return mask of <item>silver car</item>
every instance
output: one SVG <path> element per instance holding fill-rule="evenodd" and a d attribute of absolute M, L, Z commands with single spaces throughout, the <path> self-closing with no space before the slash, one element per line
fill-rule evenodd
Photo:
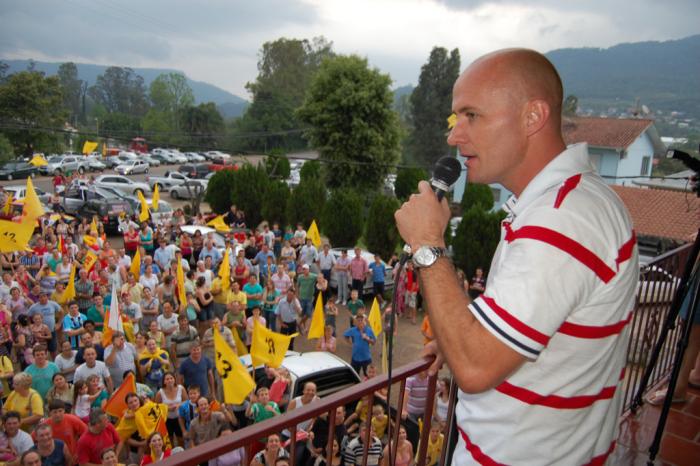
<path fill-rule="evenodd" d="M 122 175 L 130 175 L 138 173 L 148 173 L 149 169 L 149 164 L 144 161 L 140 160 L 133 160 L 117 166 L 115 169 L 116 172 Z"/>
<path fill-rule="evenodd" d="M 100 175 L 95 180 L 95 185 L 98 186 L 104 185 L 118 189 L 126 194 L 132 194 L 136 195 L 139 190 L 144 194 L 152 192 L 147 183 L 134 181 L 124 176 L 116 175 Z"/>

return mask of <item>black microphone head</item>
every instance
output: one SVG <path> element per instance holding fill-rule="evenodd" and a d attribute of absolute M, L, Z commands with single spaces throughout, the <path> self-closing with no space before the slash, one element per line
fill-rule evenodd
<path fill-rule="evenodd" d="M 461 173 L 462 165 L 454 156 L 443 156 L 435 164 L 433 172 L 433 176 L 431 180 L 431 184 L 444 191 L 448 191 L 452 185 L 456 183 Z"/>

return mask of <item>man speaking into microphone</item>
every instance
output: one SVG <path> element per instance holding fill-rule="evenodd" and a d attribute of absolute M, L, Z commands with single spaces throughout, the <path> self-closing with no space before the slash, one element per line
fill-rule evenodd
<path fill-rule="evenodd" d="M 508 215 L 502 226 L 501 240 L 493 258 L 484 294 L 472 301 L 466 296 L 449 259 L 444 257 L 444 232 L 451 213 L 445 200 L 440 203 L 427 182 L 420 182 L 419 191 L 394 214 L 400 234 L 411 249 L 436 340 L 425 351 L 438 357 L 432 371 L 446 361 L 460 389 L 456 411 L 459 437 L 452 464 L 489 464 L 544 465 L 604 464 L 614 448 L 622 397 L 621 386 L 638 270 L 638 254 L 631 220 L 622 202 L 596 173 L 584 143 L 566 148 L 561 131 L 562 83 L 554 67 L 544 56 L 531 50 L 509 49 L 488 54 L 472 63 L 460 76 L 453 87 L 452 111 L 458 116 L 447 141 L 458 149 L 471 183 L 500 183 L 515 194 L 507 204 Z"/>

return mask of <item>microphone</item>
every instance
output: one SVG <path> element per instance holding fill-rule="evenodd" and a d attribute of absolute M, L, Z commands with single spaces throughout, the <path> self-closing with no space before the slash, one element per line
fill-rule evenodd
<path fill-rule="evenodd" d="M 433 172 L 433 176 L 430 181 L 430 183 L 439 201 L 441 201 L 446 193 L 449 192 L 460 176 L 462 166 L 456 158 L 451 156 L 442 156 L 436 163 Z"/>

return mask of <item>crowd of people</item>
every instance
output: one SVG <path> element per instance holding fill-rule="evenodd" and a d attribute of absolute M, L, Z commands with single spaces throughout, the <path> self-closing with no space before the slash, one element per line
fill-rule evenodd
<path fill-rule="evenodd" d="M 158 225 L 122 218 L 123 247 L 113 247 L 99 218 L 72 218 L 61 215 L 45 215 L 27 250 L 0 254 L 0 370 L 2 409 L 0 461 L 13 466 L 19 464 L 149 464 L 189 446 L 197 445 L 318 399 L 314 383 L 307 383 L 302 396 L 290 399 L 290 377 L 284 368 L 256 370 L 256 389 L 242 405 L 224 404 L 221 380 L 214 366 L 214 332 L 218 331 L 235 352 L 237 339 L 250 348 L 254 322 L 283 334 L 308 333 L 317 296 L 323 295 L 325 330 L 315 349 L 336 353 L 336 324 L 340 311 L 348 314 L 350 326 L 342 335 L 352 346 L 352 366 L 366 377 L 377 375 L 370 348 L 378 341 L 368 324 L 366 299 L 375 296 L 385 307 L 385 317 L 393 311 L 383 297 L 387 268 L 377 255 L 371 263 L 363 258 L 359 247 L 335 256 L 327 243 L 317 249 L 300 224 L 295 230 L 265 223 L 258 229 L 246 230 L 245 214 L 234 206 L 224 218 L 233 233 L 225 234 L 229 257 L 230 284 L 225 286 L 219 273 L 225 254 L 215 246 L 213 235 L 196 232 L 192 237 L 180 229 L 185 217 L 175 216 L 170 223 Z M 385 450 L 387 416 L 377 404 L 370 414 L 362 401 L 349 417 L 338 411 L 332 464 L 356 464 L 356 453 L 362 450 L 362 429 L 373 429 L 370 464 L 378 464 Z M 328 420 L 321 416 L 297 427 L 308 436 L 296 439 L 297 464 L 324 464 L 328 432 Z M 167 439 L 160 433 L 120 429 L 120 423 L 133 423 L 142 407 L 158 402 L 167 405 Z M 289 452 L 289 432 L 279 432 L 254 446 L 250 464 L 282 464 Z M 415 323 L 417 281 L 410 269 L 396 281 L 401 293 L 396 308 Z M 135 391 L 125 395 L 126 409 L 120 419 L 105 412 L 105 405 L 131 374 L 136 378 Z M 113 330 L 107 325 L 114 291 L 124 331 Z M 210 461 L 212 465 L 246 464 L 243 449 Z M 398 451 L 401 458 L 414 458 L 402 433 Z M 178 287 L 177 273 L 180 266 L 184 274 L 184 293 Z M 337 281 L 337 294 L 329 286 L 332 270 Z M 418 390 L 409 388 L 409 400 L 419 400 Z M 365 283 L 371 277 L 372 292 L 365 295 Z M 417 412 L 409 402 L 405 415 L 412 416 Z M 206 224 L 201 216 L 190 220 L 195 224 Z"/>

